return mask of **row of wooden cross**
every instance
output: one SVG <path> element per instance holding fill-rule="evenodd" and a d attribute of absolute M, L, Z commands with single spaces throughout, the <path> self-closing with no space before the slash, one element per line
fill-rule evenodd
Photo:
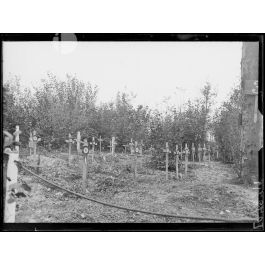
<path fill-rule="evenodd" d="M 184 150 L 182 150 L 182 145 L 180 145 L 180 151 L 178 145 L 176 145 L 176 150 L 174 151 L 174 155 L 176 155 L 176 175 L 178 179 L 179 173 L 179 167 L 178 169 L 179 160 L 182 160 L 183 154 L 185 158 L 184 162 L 185 166 L 185 175 L 187 176 L 188 163 L 188 159 L 190 152 L 192 155 L 192 160 L 194 163 L 195 152 L 195 148 L 194 143 L 192 143 L 191 152 L 190 151 L 187 144 L 186 142 Z M 206 161 L 206 155 L 208 152 L 208 160 L 210 163 L 211 155 L 211 150 L 209 145 L 207 149 L 205 143 L 203 147 L 203 149 L 199 143 L 198 146 L 198 151 L 197 155 L 199 160 L 199 163 L 201 163 L 201 161 Z M 168 171 L 169 155 L 171 152 L 169 148 L 168 142 L 166 142 L 166 148 L 162 150 L 166 155 L 166 176 L 168 179 Z"/>

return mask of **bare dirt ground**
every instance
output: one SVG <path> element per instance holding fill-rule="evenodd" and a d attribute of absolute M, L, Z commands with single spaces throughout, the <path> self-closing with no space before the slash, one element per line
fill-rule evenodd
<path fill-rule="evenodd" d="M 174 172 L 169 172 L 170 180 L 166 179 L 165 172 L 158 170 L 152 170 L 145 167 L 145 160 L 139 161 L 138 175 L 135 179 L 132 168 L 132 156 L 121 154 L 113 159 L 109 154 L 105 156 L 106 162 L 97 155 L 94 163 L 89 162 L 88 171 L 87 190 L 85 195 L 106 202 L 127 207 L 169 214 L 234 219 L 247 218 L 252 219 L 258 217 L 258 191 L 243 185 L 238 179 L 231 166 L 218 162 L 190 165 L 189 174 L 180 180 L 174 179 Z M 82 199 L 43 183 L 28 173 L 20 171 L 20 178 L 31 187 L 31 191 L 25 192 L 28 197 L 17 198 L 16 222 L 21 223 L 73 223 L 83 222 L 88 223 L 121 223 L 125 222 L 132 223 L 199 222 L 195 220 L 170 218 L 155 216 L 111 208 Z M 76 192 L 82 193 L 82 157 L 74 156 L 69 167 L 67 163 L 67 153 L 47 153 L 41 156 L 41 174 L 50 180 L 64 187 Z M 32 157 L 24 157 L 20 159 L 27 165 L 37 164 Z"/>

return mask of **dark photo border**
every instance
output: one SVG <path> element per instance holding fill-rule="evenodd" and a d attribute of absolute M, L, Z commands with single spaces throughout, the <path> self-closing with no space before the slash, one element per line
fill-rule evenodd
<path fill-rule="evenodd" d="M 185 231 L 264 231 L 264 147 L 259 152 L 259 181 L 261 183 L 259 194 L 259 222 L 255 223 L 201 223 L 112 223 L 11 223 L 3 223 L 3 196 L 0 198 L 1 218 L 0 230 L 5 231 L 96 231 Z M 207 41 L 220 42 L 259 42 L 259 98 L 258 102 L 260 111 L 263 115 L 264 104 L 263 106 L 264 76 L 264 34 L 247 33 L 233 34 L 216 34 L 198 33 L 194 34 L 190 33 L 186 34 L 166 33 L 151 33 L 141 34 L 133 33 L 129 34 L 125 33 L 118 34 L 114 33 L 104 34 L 95 34 L 75 33 L 77 41 L 102 41 L 106 42 L 111 41 L 136 41 L 165 42 L 172 41 L 181 42 L 185 41 L 192 42 L 203 42 Z M 0 34 L 1 78 L 1 103 L 3 102 L 3 58 L 2 41 L 53 41 L 55 36 L 61 41 L 61 34 L 54 34 L 39 33 L 33 34 L 16 33 L 8 34 Z M 1 131 L 3 131 L 3 103 L 2 105 L 1 126 Z M 0 178 L 1 194 L 3 195 L 3 177 Z M 1 166 L 1 177 L 3 174 L 3 153 L 1 152 L 2 161 Z M 1 149 L 3 144 L 3 137 L 1 137 Z"/>

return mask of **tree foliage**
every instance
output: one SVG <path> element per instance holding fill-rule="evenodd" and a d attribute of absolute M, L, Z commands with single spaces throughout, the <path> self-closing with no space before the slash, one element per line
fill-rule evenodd
<path fill-rule="evenodd" d="M 97 98 L 98 88 L 89 83 L 85 83 L 74 76 L 68 75 L 64 80 L 60 80 L 52 74 L 48 73 L 46 78 L 42 80 L 40 86 L 36 87 L 32 90 L 21 88 L 19 80 L 15 78 L 14 80 L 9 81 L 4 84 L 4 127 L 11 130 L 18 124 L 23 132 L 24 138 L 21 138 L 23 144 L 27 144 L 30 130 L 35 129 L 44 142 L 49 142 L 55 138 L 58 145 L 63 144 L 69 133 L 76 135 L 77 131 L 80 131 L 82 136 L 90 138 L 100 136 L 106 140 L 102 146 L 107 147 L 112 136 L 116 137 L 118 145 L 118 149 L 124 145 L 129 143 L 131 139 L 139 142 L 143 141 L 146 149 L 152 146 L 160 150 L 165 147 L 165 142 L 169 143 L 171 150 L 175 150 L 175 145 L 187 143 L 190 147 L 192 142 L 196 144 L 205 142 L 205 136 L 206 132 L 205 121 L 210 122 L 208 115 L 211 107 L 213 95 L 211 86 L 208 82 L 202 90 L 202 97 L 193 102 L 189 101 L 181 111 L 174 107 L 163 113 L 157 110 L 151 110 L 148 106 L 138 105 L 133 105 L 133 95 L 118 92 L 114 101 L 100 104 L 97 104 Z"/>

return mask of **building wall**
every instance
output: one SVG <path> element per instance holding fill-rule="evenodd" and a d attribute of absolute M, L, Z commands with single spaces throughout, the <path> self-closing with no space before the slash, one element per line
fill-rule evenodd
<path fill-rule="evenodd" d="M 241 147 L 243 152 L 242 169 L 242 176 L 244 177 L 245 181 L 251 183 L 255 179 L 257 179 L 258 173 L 258 152 L 260 148 L 262 131 L 262 117 L 256 108 L 258 121 L 254 122 L 254 117 L 255 95 L 250 95 L 246 92 L 250 92 L 253 86 L 253 82 L 258 79 L 258 71 L 259 63 L 258 59 L 259 55 L 259 44 L 256 42 L 243 42 L 242 52 L 241 71 L 242 76 L 241 83 L 243 96 L 242 113 L 242 143 Z"/>

